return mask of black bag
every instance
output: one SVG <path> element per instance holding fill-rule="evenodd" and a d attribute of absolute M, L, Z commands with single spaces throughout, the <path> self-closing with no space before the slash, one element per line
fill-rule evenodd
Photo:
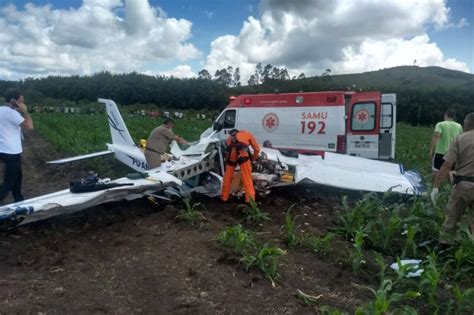
<path fill-rule="evenodd" d="M 98 191 L 116 187 L 125 186 L 131 186 L 135 184 L 131 183 L 108 183 L 100 182 L 97 175 L 89 175 L 84 178 L 78 179 L 80 180 L 75 180 L 70 182 L 70 191 L 73 193 L 80 193 Z"/>

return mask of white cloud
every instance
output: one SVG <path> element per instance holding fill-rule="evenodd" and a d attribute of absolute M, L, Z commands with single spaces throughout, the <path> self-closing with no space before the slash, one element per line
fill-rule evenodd
<path fill-rule="evenodd" d="M 468 72 L 469 70 L 466 64 L 453 59 L 445 59 L 440 49 L 435 43 L 430 43 L 428 35 L 421 35 L 409 40 L 405 40 L 400 38 L 383 41 L 368 40 L 363 42 L 357 50 L 347 46 L 344 50 L 345 56 L 342 61 L 333 64 L 331 69 L 335 72 L 362 72 L 368 70 L 374 70 L 402 65 L 413 65 L 415 60 L 417 66 L 438 66 Z"/>
<path fill-rule="evenodd" d="M 464 17 L 460 19 L 459 20 L 457 23 L 450 23 L 445 26 L 445 28 L 457 28 L 459 29 L 464 27 L 468 27 L 470 25 L 469 21 L 465 18 Z"/>
<path fill-rule="evenodd" d="M 455 26 L 458 28 L 468 27 L 470 24 L 466 18 L 462 18 L 457 22 L 459 23 Z"/>
<path fill-rule="evenodd" d="M 358 1 L 344 0 L 325 1 L 307 0 L 294 1 L 274 0 L 261 0 L 262 15 L 258 18 L 250 16 L 243 24 L 238 36 L 229 35 L 218 38 L 211 43 L 211 50 L 206 61 L 205 68 L 211 73 L 228 65 L 240 67 L 243 83 L 247 80 L 258 62 L 287 68 L 293 76 L 303 72 L 307 75 L 320 74 L 329 67 L 333 73 L 374 70 L 389 66 L 412 64 L 414 59 L 418 59 L 418 65 L 438 65 L 465 71 L 470 71 L 465 63 L 452 59 L 447 59 L 436 44 L 431 42 L 426 32 L 428 27 L 432 26 L 437 29 L 448 28 L 450 11 L 445 1 L 377 0 L 362 0 Z M 414 51 L 417 56 L 412 57 Z"/>
<path fill-rule="evenodd" d="M 161 8 L 150 6 L 148 0 L 84 0 L 80 8 L 63 10 L 54 9 L 49 5 L 42 6 L 29 4 L 20 9 L 13 5 L 0 7 L 0 70 L 0 78 L 14 79 L 29 76 L 43 76 L 53 74 L 89 74 L 96 71 L 107 70 L 115 72 L 137 71 L 144 72 L 144 64 L 169 60 L 186 60 L 200 57 L 200 51 L 190 43 L 192 22 L 184 19 L 168 18 Z"/>
<path fill-rule="evenodd" d="M 196 77 L 196 75 L 192 70 L 191 66 L 187 65 L 179 65 L 172 70 L 160 72 L 159 75 L 172 77 L 179 78 L 187 78 Z"/>

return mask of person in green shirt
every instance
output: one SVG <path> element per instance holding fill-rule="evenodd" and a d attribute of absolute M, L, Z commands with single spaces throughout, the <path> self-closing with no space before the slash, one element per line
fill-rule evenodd
<path fill-rule="evenodd" d="M 433 176 L 436 176 L 445 160 L 443 158 L 447 152 L 452 141 L 459 135 L 463 132 L 463 127 L 458 123 L 454 121 L 455 116 L 453 110 L 447 110 L 444 115 L 444 121 L 437 123 L 432 138 L 429 155 L 432 162 L 432 166 Z"/>

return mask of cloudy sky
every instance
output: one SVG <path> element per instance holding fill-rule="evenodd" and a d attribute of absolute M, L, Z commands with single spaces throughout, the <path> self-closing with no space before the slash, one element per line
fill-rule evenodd
<path fill-rule="evenodd" d="M 212 73 L 229 65 L 240 68 L 244 84 L 258 62 L 287 68 L 292 76 L 304 72 L 307 76 L 318 75 L 328 68 L 334 73 L 350 73 L 368 71 L 402 65 L 428 66 L 438 66 L 468 72 L 474 72 L 474 0 L 297 0 L 25 0 L 0 0 L 0 79 L 7 80 L 54 75 L 85 75 L 104 70 L 115 72 L 139 72 L 154 75 L 172 75 L 178 77 L 194 77 L 203 68 Z"/>

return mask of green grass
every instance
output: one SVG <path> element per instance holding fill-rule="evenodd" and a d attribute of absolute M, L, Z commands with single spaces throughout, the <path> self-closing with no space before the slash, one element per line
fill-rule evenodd
<path fill-rule="evenodd" d="M 59 150 L 67 155 L 72 155 L 89 153 L 99 151 L 106 149 L 105 143 L 110 143 L 111 140 L 109 128 L 105 114 L 92 115 L 82 114 L 72 115 L 57 113 L 47 113 L 43 114 L 33 114 L 36 130 Z M 135 143 L 138 143 L 140 139 L 147 139 L 151 131 L 156 127 L 162 123 L 161 119 L 146 117 L 133 117 L 129 115 L 124 115 L 124 120 Z M 175 133 L 190 141 L 198 140 L 201 133 L 211 125 L 211 121 L 194 119 L 188 120 L 186 119 L 176 120 Z"/>
<path fill-rule="evenodd" d="M 405 169 L 415 169 L 419 171 L 424 175 L 429 175 L 431 172 L 431 162 L 429 156 L 429 149 L 434 128 L 426 127 L 417 127 L 402 123 L 397 123 L 396 140 L 396 147 L 395 160 L 405 165 Z"/>

